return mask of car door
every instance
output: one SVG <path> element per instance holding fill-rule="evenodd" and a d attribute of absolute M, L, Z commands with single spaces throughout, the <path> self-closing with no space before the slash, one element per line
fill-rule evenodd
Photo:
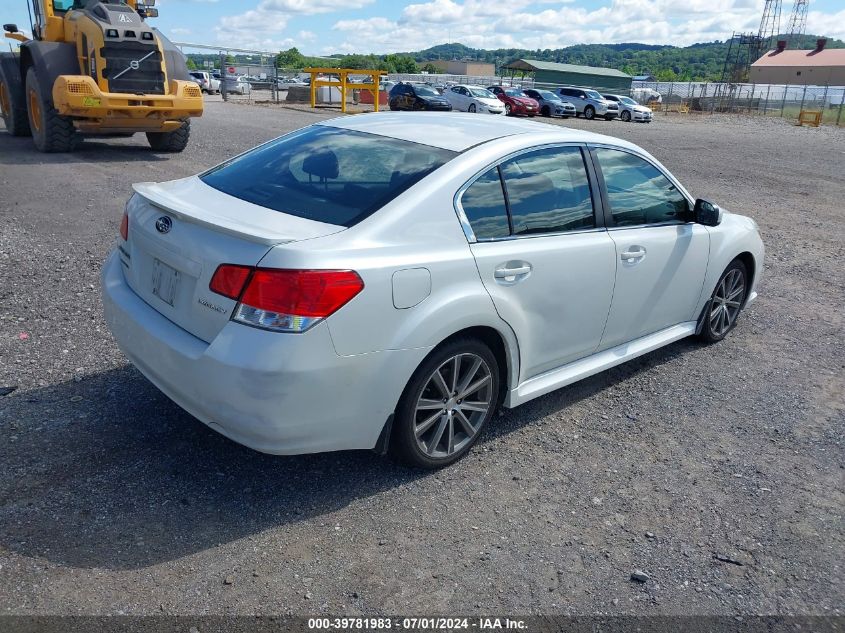
<path fill-rule="evenodd" d="M 612 305 L 600 349 L 606 349 L 677 324 L 696 320 L 695 310 L 702 288 L 709 257 L 710 237 L 706 227 L 689 222 L 690 201 L 677 183 L 650 160 L 629 150 L 607 147 L 594 147 L 592 153 L 605 198 L 606 223 L 616 251 L 616 281 Z"/>
<path fill-rule="evenodd" d="M 459 197 L 459 206 L 482 281 L 502 319 L 514 330 L 519 343 L 521 381 L 591 354 L 599 344 L 610 305 L 615 275 L 615 250 L 613 242 L 596 218 L 592 192 L 594 188 L 579 145 L 555 145 L 520 153 L 489 169 L 466 187 Z"/>

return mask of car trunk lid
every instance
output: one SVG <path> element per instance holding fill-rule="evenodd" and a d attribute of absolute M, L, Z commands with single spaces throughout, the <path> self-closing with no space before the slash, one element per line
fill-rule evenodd
<path fill-rule="evenodd" d="M 141 183 L 132 186 L 136 193 L 127 206 L 128 222 L 128 240 L 123 244 L 121 256 L 127 281 L 135 293 L 164 316 L 200 339 L 210 343 L 229 319 L 237 302 L 210 291 L 209 284 L 217 267 L 223 263 L 255 266 L 273 246 L 340 232 L 345 227 L 308 220 L 246 202 L 208 186 L 196 177 L 163 183 Z"/>

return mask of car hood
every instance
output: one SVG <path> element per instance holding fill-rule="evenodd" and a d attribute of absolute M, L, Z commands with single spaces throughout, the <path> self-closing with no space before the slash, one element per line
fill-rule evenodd
<path fill-rule="evenodd" d="M 529 106 L 533 105 L 537 105 L 537 101 L 529 97 L 510 97 L 515 101 L 524 105 L 528 105 Z"/>
<path fill-rule="evenodd" d="M 492 107 L 502 107 L 502 103 L 499 99 L 495 98 L 473 97 L 474 100 L 485 105 Z"/>

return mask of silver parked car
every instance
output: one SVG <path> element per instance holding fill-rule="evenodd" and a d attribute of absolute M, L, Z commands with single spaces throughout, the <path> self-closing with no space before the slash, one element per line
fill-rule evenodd
<path fill-rule="evenodd" d="M 664 166 L 642 149 L 626 141 L 575 130 L 497 117 L 416 112 L 383 113 L 324 120 L 273 140 L 198 175 L 168 182 L 136 184 L 120 226 L 121 239 L 102 269 L 104 316 L 119 346 L 145 376 L 184 409 L 229 438 L 263 452 L 285 454 L 350 449 L 389 451 L 415 465 L 432 468 L 452 463 L 471 448 L 499 405 L 510 408 L 693 334 L 714 343 L 731 332 L 743 307 L 753 300 L 763 262 L 763 247 L 755 221 L 693 198 Z"/>
<path fill-rule="evenodd" d="M 612 94 L 603 94 L 604 98 L 617 103 L 620 110 L 620 117 L 622 121 L 629 122 L 633 121 L 650 123 L 654 117 L 651 108 L 639 104 L 629 96 Z"/>
<path fill-rule="evenodd" d="M 523 93 L 539 102 L 541 116 L 566 118 L 577 116 L 577 110 L 573 104 L 564 100 L 553 92 L 547 90 L 527 89 Z"/>
<path fill-rule="evenodd" d="M 582 115 L 588 119 L 594 119 L 597 115 L 611 121 L 619 115 L 618 104 L 613 101 L 606 100 L 597 91 L 589 89 L 573 87 L 562 87 L 557 90 L 557 93 L 563 100 L 568 101 L 574 105 L 578 114 Z"/>

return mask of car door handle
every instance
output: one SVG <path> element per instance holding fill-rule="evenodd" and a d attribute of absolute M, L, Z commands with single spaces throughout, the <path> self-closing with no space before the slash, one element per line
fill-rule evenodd
<path fill-rule="evenodd" d="M 532 269 L 530 265 L 525 265 L 521 266 L 508 268 L 507 267 L 497 268 L 494 272 L 494 277 L 497 279 L 504 279 L 526 275 L 531 272 Z"/>
<path fill-rule="evenodd" d="M 620 255 L 620 259 L 628 263 L 630 263 L 641 260 L 646 256 L 646 250 L 642 247 L 634 246 L 629 248 L 629 250 L 623 251 Z"/>

